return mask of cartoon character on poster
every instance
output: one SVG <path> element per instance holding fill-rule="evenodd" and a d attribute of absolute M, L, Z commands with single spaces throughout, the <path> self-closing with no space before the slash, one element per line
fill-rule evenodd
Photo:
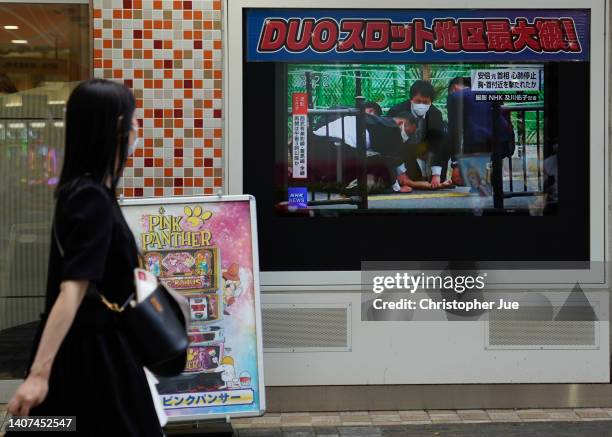
<path fill-rule="evenodd" d="M 203 356 L 203 364 L 205 369 L 210 369 L 218 367 L 219 363 L 219 358 L 218 358 L 216 350 L 213 348 L 208 348 L 205 352 Z"/>
<path fill-rule="evenodd" d="M 172 252 L 164 257 L 162 261 L 162 265 L 167 269 L 168 275 L 172 276 L 176 275 L 185 274 L 191 274 L 191 267 L 195 264 L 196 260 L 187 252 Z"/>
<path fill-rule="evenodd" d="M 209 252 L 199 251 L 196 254 L 195 262 L 196 264 L 196 273 L 200 275 L 208 275 L 210 270 L 210 258 L 211 256 Z"/>
<path fill-rule="evenodd" d="M 234 365 L 234 361 L 233 357 L 229 356 L 225 356 L 216 370 L 221 372 L 221 378 L 224 384 L 220 389 L 236 389 L 240 388 L 240 382 L 236 375 Z"/>
<path fill-rule="evenodd" d="M 219 316 L 217 310 L 217 300 L 218 296 L 216 294 L 209 296 L 208 305 L 208 318 L 211 319 L 218 319 Z"/>
<path fill-rule="evenodd" d="M 185 371 L 188 372 L 201 372 L 207 370 L 216 369 L 219 365 L 219 355 L 221 352 L 221 346 L 217 345 L 213 346 L 192 346 L 188 349 L 187 358 L 187 365 Z"/>
<path fill-rule="evenodd" d="M 228 269 L 222 271 L 222 277 L 224 282 L 223 287 L 223 295 L 224 309 L 223 313 L 226 315 L 231 315 L 228 308 L 235 304 L 237 298 L 242 294 L 243 290 L 249 286 L 251 275 L 247 269 L 240 268 L 238 264 L 232 263 Z"/>
<path fill-rule="evenodd" d="M 151 252 L 146 255 L 147 270 L 151 272 L 155 276 L 159 277 L 161 273 L 161 254 L 155 252 Z"/>

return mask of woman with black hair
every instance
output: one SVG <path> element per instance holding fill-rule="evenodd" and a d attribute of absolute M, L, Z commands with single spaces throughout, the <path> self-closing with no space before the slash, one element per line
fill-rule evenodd
<path fill-rule="evenodd" d="M 27 377 L 8 405 L 9 412 L 18 416 L 75 416 L 78 435 L 163 436 L 142 365 L 131 349 L 119 324 L 118 316 L 101 301 L 100 294 L 109 302 L 122 305 L 134 291 L 133 270 L 138 264 L 137 246 L 117 203 L 115 193 L 127 159 L 137 145 L 138 124 L 135 115 L 135 98 L 129 89 L 117 83 L 100 79 L 94 79 L 78 84 L 67 101 L 66 120 L 65 160 L 56 194 L 56 204 L 48 273 L 45 311 L 34 346 Z"/>

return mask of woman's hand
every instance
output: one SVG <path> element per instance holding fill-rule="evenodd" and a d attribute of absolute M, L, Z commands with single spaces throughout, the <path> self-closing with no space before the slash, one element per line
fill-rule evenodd
<path fill-rule="evenodd" d="M 19 387 L 8 404 L 8 412 L 14 416 L 28 416 L 31 409 L 44 401 L 48 391 L 48 382 L 47 378 L 38 375 L 30 374 L 26 379 Z"/>
<path fill-rule="evenodd" d="M 65 337 L 73 322 L 74 318 L 87 290 L 89 284 L 86 280 L 76 281 L 68 280 L 60 283 L 60 292 L 50 312 L 41 337 L 35 357 L 28 376 L 18 389 L 8 405 L 8 411 L 15 416 L 27 416 L 32 408 L 43 402 L 48 393 L 48 383 L 54 359 Z"/>

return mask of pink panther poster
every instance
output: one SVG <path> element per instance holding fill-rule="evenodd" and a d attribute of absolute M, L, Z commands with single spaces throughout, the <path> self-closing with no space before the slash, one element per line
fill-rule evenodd
<path fill-rule="evenodd" d="M 203 418 L 252 416 L 263 414 L 265 407 L 262 361 L 261 322 L 259 293 L 257 240 L 254 197 L 244 196 L 123 200 L 121 206 L 126 220 L 136 238 L 144 266 L 171 287 L 183 293 L 188 300 L 190 310 L 188 362 L 182 374 L 171 378 L 161 378 L 157 387 L 166 413 L 170 421 L 176 421 Z"/>

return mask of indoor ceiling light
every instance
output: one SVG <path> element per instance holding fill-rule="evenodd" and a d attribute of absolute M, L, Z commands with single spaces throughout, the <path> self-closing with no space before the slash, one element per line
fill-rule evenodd
<path fill-rule="evenodd" d="M 5 25 L 4 28 L 6 30 L 18 30 L 19 28 L 19 26 L 15 25 Z"/>
<path fill-rule="evenodd" d="M 10 41 L 14 44 L 26 44 L 29 42 L 26 40 L 14 39 L 16 40 L 12 40 Z"/>

